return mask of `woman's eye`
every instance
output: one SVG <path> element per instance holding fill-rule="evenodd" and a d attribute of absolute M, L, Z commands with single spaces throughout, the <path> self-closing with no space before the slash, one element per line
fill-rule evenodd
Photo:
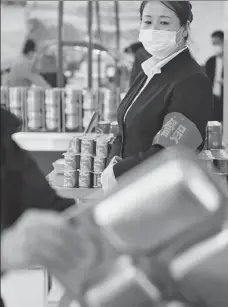
<path fill-rule="evenodd" d="M 160 22 L 161 25 L 169 25 L 169 23 L 164 21 Z"/>
<path fill-rule="evenodd" d="M 153 23 L 150 21 L 144 21 L 144 25 L 145 24 L 149 25 Z"/>

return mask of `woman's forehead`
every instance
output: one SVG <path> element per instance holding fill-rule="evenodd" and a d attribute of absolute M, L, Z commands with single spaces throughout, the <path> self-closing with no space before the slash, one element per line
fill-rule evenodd
<path fill-rule="evenodd" d="M 177 18 L 177 17 L 174 11 L 173 11 L 167 7 L 159 1 L 149 1 L 146 5 L 143 11 L 143 15 L 144 17 L 149 16 L 153 17 L 154 16 L 158 17 L 163 16 L 173 18 Z"/>

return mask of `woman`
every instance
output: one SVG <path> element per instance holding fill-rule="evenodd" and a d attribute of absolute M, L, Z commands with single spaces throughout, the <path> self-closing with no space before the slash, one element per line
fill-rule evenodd
<path fill-rule="evenodd" d="M 213 108 L 213 100 L 212 87 L 208 78 L 202 69 L 191 56 L 187 46 L 190 24 L 193 20 L 192 7 L 189 1 L 143 1 L 140 8 L 141 24 L 139 38 L 145 48 L 152 56 L 142 64 L 142 71 L 137 77 L 119 107 L 117 116 L 120 132 L 113 144 L 109 158 L 110 164 L 103 173 L 101 180 L 104 190 L 110 189 L 117 184 L 117 178 L 130 169 L 166 147 L 178 145 L 184 145 L 195 151 L 203 149 L 205 134 L 205 129 Z"/>

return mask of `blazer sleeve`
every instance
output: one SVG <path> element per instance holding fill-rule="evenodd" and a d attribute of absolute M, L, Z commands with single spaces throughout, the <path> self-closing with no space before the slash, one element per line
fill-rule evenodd
<path fill-rule="evenodd" d="M 210 118 L 213 107 L 213 97 L 211 84 L 206 76 L 202 73 L 198 73 L 189 76 L 175 85 L 171 95 L 170 101 L 165 113 L 165 115 L 161 129 L 155 137 L 152 146 L 146 152 L 137 154 L 137 155 L 126 158 L 114 165 L 113 170 L 116 178 L 122 174 L 160 151 L 161 149 L 172 146 L 181 145 L 189 148 L 195 151 L 202 148 L 204 143 L 206 126 Z"/>

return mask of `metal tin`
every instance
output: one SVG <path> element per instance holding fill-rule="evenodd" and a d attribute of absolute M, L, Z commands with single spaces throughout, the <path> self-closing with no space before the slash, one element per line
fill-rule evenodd
<path fill-rule="evenodd" d="M 28 90 L 27 106 L 28 110 L 35 111 L 39 111 L 43 108 L 44 104 L 45 95 L 44 94 L 44 89 L 38 88 L 32 88 Z"/>
<path fill-rule="evenodd" d="M 95 158 L 94 156 L 94 162 L 93 169 L 94 173 L 102 173 L 104 170 L 106 166 L 107 159 L 105 158 L 101 158 L 96 156 Z"/>
<path fill-rule="evenodd" d="M 38 120 L 42 121 L 42 117 L 40 112 L 37 112 L 29 111 L 27 114 L 28 119 L 31 120 L 35 119 Z"/>
<path fill-rule="evenodd" d="M 76 171 L 64 170 L 64 187 L 67 188 L 74 188 L 78 186 L 78 172 Z"/>
<path fill-rule="evenodd" d="M 24 108 L 25 104 L 26 104 L 27 94 L 27 89 L 22 87 L 13 87 L 9 88 L 9 106 L 13 108 Z"/>
<path fill-rule="evenodd" d="M 224 174 L 227 173 L 228 173 L 228 155 L 227 151 L 222 149 L 223 150 L 211 150 L 211 155 L 212 153 L 214 165 L 219 172 Z"/>
<path fill-rule="evenodd" d="M 93 176 L 93 187 L 96 188 L 100 188 L 102 186 L 101 183 L 101 173 L 94 173 Z"/>
<path fill-rule="evenodd" d="M 72 137 L 74 138 L 70 141 L 69 145 L 68 152 L 71 152 L 75 154 L 80 154 L 81 150 L 81 138 L 76 137 Z"/>
<path fill-rule="evenodd" d="M 97 109 L 98 107 L 98 103 L 96 95 L 93 90 L 86 89 L 85 91 L 84 89 L 83 96 L 83 108 L 86 109 Z"/>
<path fill-rule="evenodd" d="M 96 131 L 96 133 L 105 134 L 109 134 L 110 130 L 110 123 L 105 121 L 100 121 L 97 126 Z"/>
<path fill-rule="evenodd" d="M 50 118 L 46 117 L 45 120 L 45 124 L 47 129 L 50 130 L 55 130 L 59 128 L 60 124 L 60 119 L 58 118 Z"/>
<path fill-rule="evenodd" d="M 65 168 L 65 169 L 70 170 L 78 170 L 80 167 L 80 155 L 78 155 L 71 153 L 68 152 L 64 154 Z"/>
<path fill-rule="evenodd" d="M 37 119 L 33 118 L 35 119 L 28 119 L 28 128 L 31 130 L 38 130 L 42 128 L 42 120 L 38 118 Z"/>
<path fill-rule="evenodd" d="M 80 158 L 80 171 L 85 172 L 91 172 L 93 168 L 93 157 L 89 155 L 81 155 Z"/>
<path fill-rule="evenodd" d="M 117 136 L 119 132 L 119 127 L 117 121 L 113 122 L 112 122 L 110 126 L 110 133 L 114 135 L 115 136 Z"/>
<path fill-rule="evenodd" d="M 65 92 L 66 94 L 66 100 L 70 102 L 77 102 L 75 101 L 79 102 L 82 98 L 82 92 L 77 90 L 73 88 L 68 88 L 68 90 L 67 88 Z"/>
<path fill-rule="evenodd" d="M 48 108 L 48 110 L 46 110 L 46 118 L 50 118 L 57 119 L 59 120 L 60 116 L 59 112 L 60 113 L 58 108 Z"/>
<path fill-rule="evenodd" d="M 65 128 L 69 130 L 72 130 L 78 128 L 80 125 L 80 116 L 78 115 L 67 115 L 66 117 L 65 124 Z"/>
<path fill-rule="evenodd" d="M 86 172 L 80 171 L 79 174 L 79 187 L 82 188 L 90 188 L 92 187 L 91 183 L 92 173 L 90 172 Z"/>
<path fill-rule="evenodd" d="M 79 106 L 77 103 L 73 103 L 67 104 L 65 102 L 65 114 L 70 115 L 75 115 L 79 114 L 80 107 Z"/>
<path fill-rule="evenodd" d="M 81 154 L 84 155 L 91 155 L 93 156 L 95 152 L 95 144 L 94 139 L 86 137 L 83 137 L 81 141 Z"/>
<path fill-rule="evenodd" d="M 218 122 L 209 122 L 207 128 L 207 148 L 210 149 L 218 149 L 222 148 L 222 124 Z"/>
<path fill-rule="evenodd" d="M 61 102 L 62 94 L 62 90 L 59 88 L 55 88 L 53 89 L 47 89 L 45 92 L 45 103 L 46 105 L 50 105 L 59 106 Z"/>
<path fill-rule="evenodd" d="M 9 104 L 9 89 L 10 88 L 6 87 L 1 86 L 1 106 L 3 106 L 7 108 L 8 108 Z"/>
<path fill-rule="evenodd" d="M 96 156 L 102 158 L 107 158 L 108 154 L 109 139 L 104 137 L 99 137 L 96 141 Z"/>

